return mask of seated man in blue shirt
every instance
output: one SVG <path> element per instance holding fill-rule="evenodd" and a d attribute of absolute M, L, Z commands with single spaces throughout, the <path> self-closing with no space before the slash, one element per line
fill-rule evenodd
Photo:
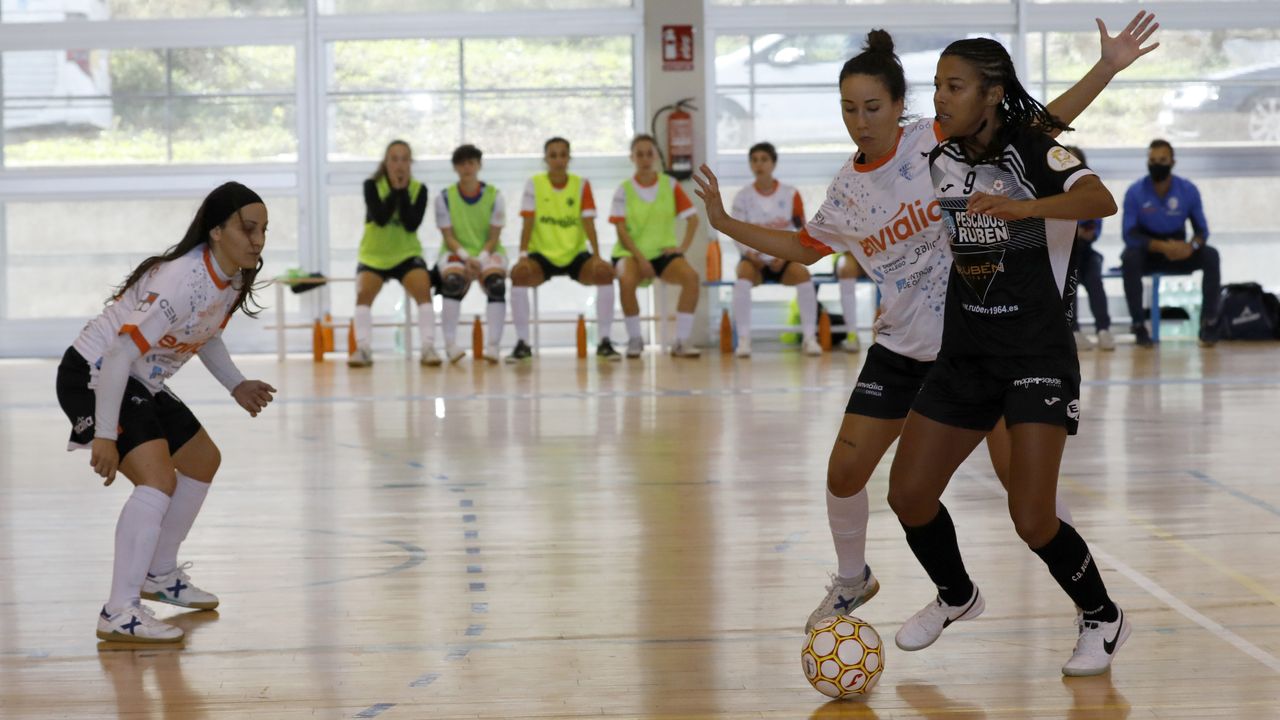
<path fill-rule="evenodd" d="M 1132 330 L 1139 346 L 1149 347 L 1153 344 L 1144 322 L 1142 276 L 1154 272 L 1181 273 L 1202 270 L 1202 323 L 1199 336 L 1202 345 L 1210 347 L 1217 339 L 1213 329 L 1217 315 L 1220 287 L 1220 260 L 1218 250 L 1207 245 L 1209 230 L 1204 215 L 1199 191 L 1191 181 L 1172 175 L 1175 151 L 1168 141 L 1156 139 L 1149 146 L 1149 176 L 1132 184 L 1126 192 L 1123 213 L 1123 236 L 1126 247 L 1122 255 L 1122 270 L 1125 294 L 1133 324 Z M 1189 219 L 1192 226 L 1193 237 L 1187 239 L 1186 225 Z"/>

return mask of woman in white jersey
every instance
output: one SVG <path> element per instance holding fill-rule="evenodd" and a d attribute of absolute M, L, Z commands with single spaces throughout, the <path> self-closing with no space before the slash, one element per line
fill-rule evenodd
<path fill-rule="evenodd" d="M 196 609 L 213 609 L 218 598 L 194 585 L 176 556 L 198 514 L 220 462 L 220 452 L 190 410 L 167 387 L 165 382 L 196 354 L 212 374 L 253 417 L 271 401 L 275 389 L 262 381 L 246 380 L 233 363 L 220 335 L 235 311 L 257 314 L 249 308 L 265 242 L 267 210 L 258 194 L 234 181 L 218 187 L 205 199 L 181 241 L 161 255 L 149 258 L 133 271 L 101 314 L 87 324 L 60 362 L 57 379 L 58 401 L 72 425 L 69 449 L 91 449 L 90 464 L 109 486 L 120 471 L 136 486 L 120 513 L 115 533 L 115 553 L 110 596 L 98 615 L 97 636 L 105 640 L 140 642 L 177 642 L 183 630 L 156 619 L 140 598 Z"/>
<path fill-rule="evenodd" d="M 829 521 L 839 564 L 825 598 L 810 616 L 808 626 L 829 615 L 849 612 L 872 598 L 880 587 L 865 561 L 865 535 L 869 509 L 865 487 L 878 462 L 897 437 L 941 343 L 943 309 L 951 261 L 940 211 L 928 174 L 927 155 L 943 137 L 932 119 L 901 125 L 906 89 L 905 78 L 888 33 L 872 30 L 865 50 L 843 66 L 840 82 L 842 115 L 857 149 L 829 187 L 827 201 L 799 233 L 754 227 L 726 215 L 714 174 L 703 165 L 704 179 L 696 176 L 712 227 L 764 252 L 808 265 L 835 251 L 850 251 L 881 290 L 883 312 L 876 322 L 877 335 L 854 388 L 829 461 L 826 492 Z M 1113 39 L 1099 20 L 1103 57 L 1081 81 L 1051 104 L 1050 109 L 1065 121 L 1076 118 L 1116 74 L 1146 52 L 1139 47 L 1158 26 L 1149 26 L 1152 17 L 1141 12 L 1125 30 Z M 987 438 L 993 464 L 1002 482 L 1007 479 L 1008 437 L 998 428 Z M 1059 502 L 1058 514 L 1068 518 L 1067 508 Z"/>
<path fill-rule="evenodd" d="M 751 294 L 754 287 L 763 283 L 795 286 L 802 330 L 802 351 L 809 356 L 820 356 L 822 352 L 816 337 L 817 306 L 816 290 L 809 272 L 805 265 L 767 255 L 738 242 L 741 258 L 736 270 L 737 278 L 733 288 L 732 304 L 737 337 L 736 355 L 740 358 L 749 358 L 751 354 Z M 731 214 L 736 218 L 752 224 L 775 229 L 798 229 L 804 226 L 805 215 L 801 196 L 795 187 L 782 183 L 773 176 L 777 161 L 777 151 L 771 143 L 761 142 L 749 148 L 748 159 L 754 179 L 734 196 Z"/>
<path fill-rule="evenodd" d="M 612 200 L 610 218 L 618 233 L 618 242 L 613 251 L 620 291 L 620 298 L 629 339 L 626 354 L 630 358 L 640 358 L 644 345 L 640 322 L 637 289 L 642 282 L 655 279 L 678 286 L 681 290 L 677 304 L 677 337 L 670 353 L 675 357 L 697 358 L 701 352 L 689 342 L 701 286 L 699 276 L 684 256 L 693 241 L 698 221 L 696 209 L 675 179 L 661 171 L 656 142 L 651 135 L 637 135 L 631 143 L 631 156 L 636 173 L 620 185 Z M 675 226 L 678 219 L 685 220 L 683 238 L 677 245 Z"/>
<path fill-rule="evenodd" d="M 983 38 L 953 42 L 943 53 L 937 68 L 934 100 L 938 121 L 949 140 L 929 153 L 930 173 L 953 255 L 941 348 L 906 420 L 891 470 L 889 500 L 914 554 L 937 587 L 937 597 L 904 623 L 895 637 L 901 650 L 918 650 L 931 645 L 952 622 L 978 617 L 986 603 L 964 566 L 951 517 L 939 499 L 954 472 L 1001 417 L 1009 432 L 1008 509 L 1019 537 L 1041 558 L 1058 584 L 1077 605 L 1079 633 L 1074 652 L 1061 671 L 1069 677 L 1104 673 L 1130 633 L 1130 623 L 1110 597 L 1086 543 L 1070 523 L 1055 516 L 1053 499 L 1066 440 L 1078 427 L 1080 374 L 1077 353 L 1069 323 L 1073 248 L 1077 221 L 1114 215 L 1118 207 L 1098 176 L 1046 133 L 1071 128 L 1030 96 L 1019 81 L 1007 51 L 996 41 Z"/>

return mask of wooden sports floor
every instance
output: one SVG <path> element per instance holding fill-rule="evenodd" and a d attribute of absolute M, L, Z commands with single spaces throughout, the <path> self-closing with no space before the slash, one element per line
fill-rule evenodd
<path fill-rule="evenodd" d="M 0 715 L 4 718 L 384 718 L 1044 718 L 1280 718 L 1280 376 L 1275 345 L 1222 345 L 1211 351 L 1168 342 L 1158 350 L 1085 353 L 1082 433 L 1069 443 L 1061 483 L 1115 597 L 1136 628 L 1107 677 L 1064 680 L 1059 669 L 1074 644 L 1073 609 L 1040 562 L 1017 538 L 982 450 L 956 476 L 946 496 L 972 573 L 988 600 L 983 618 L 951 627 L 934 647 L 910 655 L 892 647 L 892 635 L 933 593 L 886 504 L 887 461 L 873 479 L 869 558 L 884 590 L 859 612 L 889 643 L 883 680 L 865 702 L 829 702 L 806 684 L 799 661 L 803 625 L 834 563 L 823 498 L 826 458 L 861 356 L 834 355 L 812 360 L 779 349 L 742 362 L 715 355 L 680 363 L 658 355 L 610 366 L 553 354 L 520 368 L 472 365 L 427 370 L 388 354 L 366 372 L 301 358 L 240 357 L 245 372 L 279 387 L 279 402 L 251 421 L 195 362 L 174 383 L 223 449 L 222 471 L 180 559 L 193 561 L 192 579 L 223 598 L 217 613 L 157 608 L 189 633 L 184 646 L 164 649 L 98 644 L 94 620 L 108 590 L 114 523 L 127 493 L 124 480 L 105 490 L 88 469 L 88 454 L 64 452 L 68 428 L 53 399 L 54 361 L 0 362 Z"/>

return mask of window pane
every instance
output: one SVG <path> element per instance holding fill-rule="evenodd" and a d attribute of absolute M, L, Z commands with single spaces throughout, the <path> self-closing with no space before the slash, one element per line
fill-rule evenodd
<path fill-rule="evenodd" d="M 632 7 L 632 0 L 320 0 L 320 12 L 329 14 L 362 13 L 462 12 L 594 9 L 623 8 Z"/>
<path fill-rule="evenodd" d="M 173 245 L 181 237 L 200 202 L 200 197 L 153 200 L 138 200 L 22 202 L 9 201 L 5 205 L 5 236 L 8 250 L 5 289 L 8 313 L 10 319 L 91 316 L 101 311 L 104 301 L 138 262 Z M 274 276 L 298 264 L 297 203 L 294 197 L 265 196 L 271 219 L 264 259 L 263 278 Z M 93 218 L 94 232 L 85 233 L 85 218 Z M 259 297 L 269 301 L 270 290 Z"/>
<path fill-rule="evenodd" d="M 490 155 L 539 154 L 543 138 L 557 134 L 569 136 L 578 151 L 620 153 L 633 129 L 633 78 L 631 38 L 619 37 L 509 38 L 454 40 L 339 42 L 330 47 L 329 89 L 330 159 L 378 159 L 392 137 L 409 140 L 418 157 L 448 155 L 460 142 L 474 142 Z"/>
<path fill-rule="evenodd" d="M 1280 29 L 1258 30 L 1194 31 L 1161 32 L 1162 48 L 1149 59 L 1141 60 L 1117 79 L 1074 124 L 1080 130 L 1071 141 L 1094 146 L 1143 146 L 1156 135 L 1187 143 L 1280 143 L 1280 56 Z M 1030 35 L 1028 45 L 1033 81 L 1027 84 L 1042 97 L 1054 97 L 1085 73 L 1097 57 L 1097 37 L 1091 33 L 1051 33 Z"/>
<path fill-rule="evenodd" d="M 712 0 L 712 5 L 733 6 L 768 6 L 791 5 L 852 5 L 875 4 L 953 4 L 976 3 L 1007 3 L 1013 0 Z"/>
<path fill-rule="evenodd" d="M 296 154 L 294 51 L 289 47 L 237 47 L 170 50 L 68 50 L 3 53 L 5 166 L 14 167 L 82 165 L 109 163 L 206 163 L 260 161 L 292 161 Z"/>
<path fill-rule="evenodd" d="M 35 22 L 93 21 L 100 20 L 222 17 L 252 17 L 298 15 L 304 12 L 306 0 L 0 0 L 0 21 L 8 23 Z"/>
<path fill-rule="evenodd" d="M 753 37 L 731 36 L 717 38 L 716 77 L 717 90 L 716 129 L 719 151 L 741 151 L 758 141 L 769 141 L 781 148 L 806 151 L 848 149 L 850 141 L 840 115 L 838 77 L 844 62 L 861 50 L 867 30 L 846 34 L 825 34 L 775 33 Z M 939 55 L 957 35 L 944 32 L 895 33 L 896 49 L 904 67 L 908 84 L 905 112 L 909 115 L 932 116 L 932 81 Z"/>

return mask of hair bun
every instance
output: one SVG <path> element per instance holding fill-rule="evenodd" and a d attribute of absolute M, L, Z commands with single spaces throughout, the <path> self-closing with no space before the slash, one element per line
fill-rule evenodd
<path fill-rule="evenodd" d="M 886 31 L 882 29 L 875 29 L 868 32 L 865 47 L 865 51 L 870 52 L 892 54 L 894 53 L 894 42 L 891 35 Z"/>

